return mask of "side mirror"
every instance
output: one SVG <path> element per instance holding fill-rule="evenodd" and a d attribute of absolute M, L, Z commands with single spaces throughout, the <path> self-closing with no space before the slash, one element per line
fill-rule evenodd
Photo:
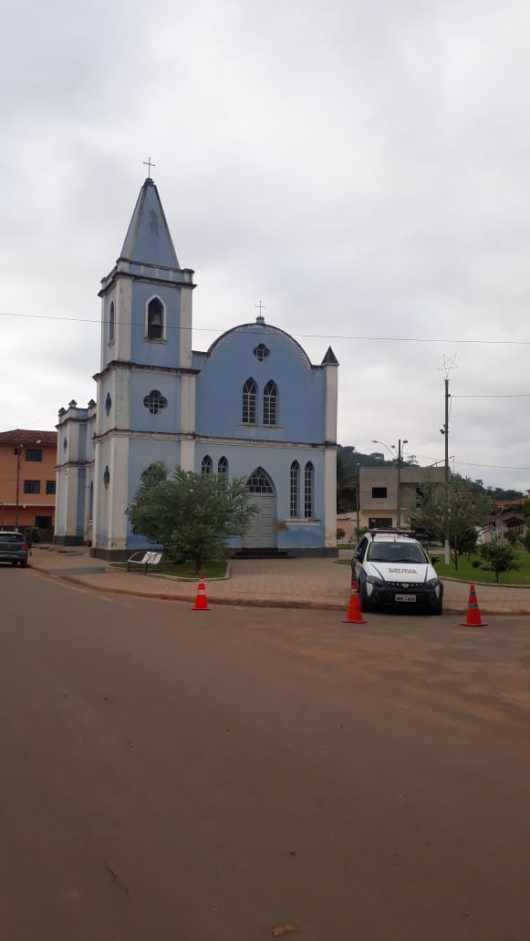
<path fill-rule="evenodd" d="M 440 557 L 438 556 L 432 556 L 431 559 L 432 564 L 434 565 L 440 562 Z"/>

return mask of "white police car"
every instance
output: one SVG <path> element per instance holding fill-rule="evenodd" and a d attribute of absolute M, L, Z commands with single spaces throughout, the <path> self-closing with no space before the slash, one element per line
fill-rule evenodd
<path fill-rule="evenodd" d="M 439 560 L 436 556 L 431 560 L 419 542 L 407 530 L 370 530 L 359 541 L 352 558 L 352 580 L 357 580 L 361 608 L 364 612 L 385 606 L 404 607 L 423 607 L 438 615 L 443 611 L 443 586 L 432 564 Z"/>

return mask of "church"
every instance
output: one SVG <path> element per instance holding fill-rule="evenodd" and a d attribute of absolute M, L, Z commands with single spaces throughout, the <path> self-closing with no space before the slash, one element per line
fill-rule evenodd
<path fill-rule="evenodd" d="M 200 473 L 224 474 L 246 478 L 251 501 L 260 508 L 245 536 L 234 540 L 230 550 L 248 554 L 336 556 L 336 478 L 338 361 L 329 347 L 320 365 L 313 365 L 299 343 L 281 328 L 267 324 L 261 312 L 254 322 L 238 325 L 219 336 L 205 352 L 192 349 L 194 270 L 180 266 L 156 185 L 149 176 L 141 189 L 119 258 L 101 284 L 101 352 L 99 372 L 94 376 L 98 394 L 84 408 L 73 399 L 58 415 L 55 543 L 66 545 L 89 544 L 95 557 L 119 560 L 146 546 L 145 538 L 132 533 L 126 510 L 134 499 L 142 471 L 155 460 Z"/>

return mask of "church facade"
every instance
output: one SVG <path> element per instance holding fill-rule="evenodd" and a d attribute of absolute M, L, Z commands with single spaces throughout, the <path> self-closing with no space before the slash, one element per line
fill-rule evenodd
<path fill-rule="evenodd" d="M 301 345 L 280 328 L 267 324 L 261 314 L 255 322 L 239 325 L 219 336 L 205 353 L 192 350 L 192 322 L 193 270 L 180 266 L 154 180 L 147 178 L 141 189 L 116 267 L 101 282 L 101 362 L 96 377 L 97 397 L 81 409 L 74 400 L 58 412 L 56 542 L 60 544 L 91 543 L 93 555 L 121 559 L 146 545 L 144 537 L 132 534 L 126 510 L 133 501 L 143 469 L 156 460 L 191 471 L 246 477 L 251 500 L 260 509 L 244 539 L 234 539 L 232 548 L 265 551 L 285 550 L 294 555 L 336 555 L 336 457 L 338 362 L 330 347 L 320 365 L 312 365 Z"/>

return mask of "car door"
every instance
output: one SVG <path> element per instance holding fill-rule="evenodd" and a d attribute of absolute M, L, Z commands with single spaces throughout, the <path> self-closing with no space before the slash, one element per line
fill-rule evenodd
<path fill-rule="evenodd" d="M 356 549 L 355 549 L 352 561 L 352 576 L 356 579 L 358 586 L 361 575 L 362 565 L 365 557 L 368 544 L 366 537 L 363 537 L 360 541 Z"/>

